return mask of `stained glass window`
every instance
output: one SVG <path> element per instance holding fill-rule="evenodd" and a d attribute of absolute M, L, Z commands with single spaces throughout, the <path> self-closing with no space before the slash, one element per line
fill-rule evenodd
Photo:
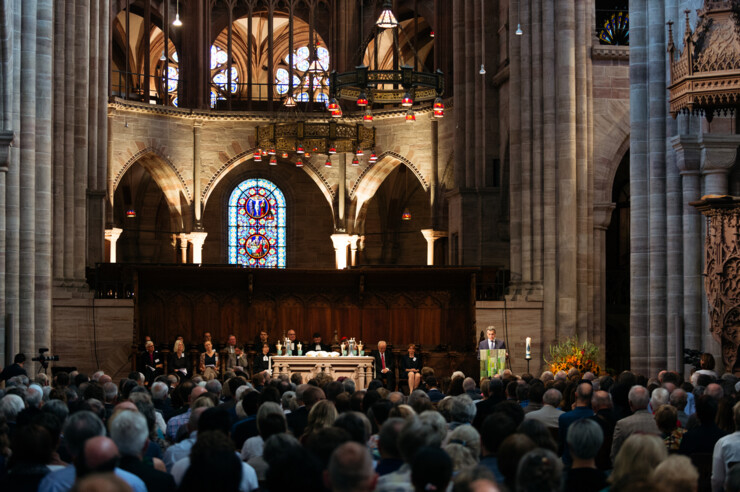
<path fill-rule="evenodd" d="M 231 71 L 231 85 L 229 89 L 228 84 L 228 73 L 227 71 L 228 53 L 216 45 L 212 45 L 210 53 L 210 64 L 212 80 L 212 87 L 210 93 L 210 97 L 211 107 L 215 107 L 218 100 L 224 100 L 226 92 L 236 93 L 238 90 L 239 76 L 239 72 L 236 66 L 232 66 Z"/>
<path fill-rule="evenodd" d="M 286 208 L 284 195 L 278 187 L 269 180 L 254 178 L 243 181 L 231 193 L 228 206 L 228 249 L 229 263 L 254 268 L 286 268 Z"/>
<path fill-rule="evenodd" d="M 179 60 L 177 52 L 172 51 L 169 56 L 168 64 L 166 74 L 164 69 L 165 65 L 165 61 L 161 59 L 158 62 L 158 67 L 157 69 L 162 81 L 162 85 L 158 89 L 160 97 L 174 106 L 178 106 L 178 94 L 179 72 Z"/>
<path fill-rule="evenodd" d="M 595 8 L 596 26 L 600 44 L 613 45 L 629 45 L 629 0 L 595 0 Z"/>
<path fill-rule="evenodd" d="M 301 46 L 293 52 L 293 95 L 296 101 L 310 101 L 310 88 L 313 87 L 313 100 L 321 102 L 328 102 L 329 78 L 328 73 L 330 62 L 329 50 L 319 45 L 316 49 L 316 57 L 320 66 L 325 72 L 312 74 L 307 72 L 311 62 L 311 55 L 308 46 Z M 290 89 L 290 79 L 289 75 L 290 59 L 289 54 L 284 57 L 280 67 L 275 70 L 275 91 L 281 95 L 287 95 Z"/>

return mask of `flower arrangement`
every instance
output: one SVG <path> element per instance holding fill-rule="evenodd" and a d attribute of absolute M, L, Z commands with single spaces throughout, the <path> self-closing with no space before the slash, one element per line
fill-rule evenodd
<path fill-rule="evenodd" d="M 598 363 L 599 355 L 599 348 L 591 342 L 586 341 L 579 343 L 577 336 L 568 338 L 562 342 L 550 347 L 550 360 L 545 360 L 553 374 L 560 370 L 567 371 L 575 366 L 582 373 L 587 372 L 591 372 L 598 375 L 601 369 Z"/>

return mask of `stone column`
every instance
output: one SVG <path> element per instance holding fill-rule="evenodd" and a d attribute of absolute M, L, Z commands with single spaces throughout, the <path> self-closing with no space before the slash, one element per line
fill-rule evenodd
<path fill-rule="evenodd" d="M 201 199 L 201 185 L 200 180 L 202 163 L 201 160 L 201 137 L 203 124 L 202 120 L 196 120 L 193 125 L 193 225 L 193 230 L 202 231 L 202 225 L 201 216 L 202 212 L 201 208 L 202 204 Z"/>
<path fill-rule="evenodd" d="M 605 318 L 606 292 L 605 282 L 606 274 L 605 235 L 611 221 L 613 211 L 615 207 L 615 203 L 598 203 L 594 205 L 594 228 L 593 232 L 594 236 L 594 284 L 593 309 L 595 326 L 593 330 L 592 342 L 600 347 L 602 356 L 605 357 L 605 332 L 606 322 Z"/>
<path fill-rule="evenodd" d="M 350 235 L 345 233 L 336 233 L 331 235 L 331 239 L 335 250 L 336 266 L 337 269 L 343 269 L 347 268 L 347 247 L 350 242 Z"/>
<path fill-rule="evenodd" d="M 191 232 L 188 239 L 192 246 L 192 255 L 193 259 L 192 263 L 199 265 L 202 263 L 202 250 L 204 242 L 208 234 L 207 232 Z"/>
<path fill-rule="evenodd" d="M 14 133 L 6 130 L 0 130 L 0 359 L 5 366 L 9 364 L 4 360 L 5 350 L 5 323 L 6 307 L 5 303 L 6 295 L 6 203 L 5 189 L 6 183 L 6 175 L 8 171 L 8 165 L 10 161 L 10 147 L 14 138 Z M 0 87 L 0 93 L 3 91 Z"/>
<path fill-rule="evenodd" d="M 357 262 L 357 257 L 358 243 L 360 239 L 360 236 L 355 234 L 349 237 L 351 253 L 351 266 L 356 266 Z"/>
<path fill-rule="evenodd" d="M 556 47 L 557 106 L 556 115 L 556 143 L 558 179 L 557 229 L 558 273 L 558 330 L 561 338 L 576 335 L 577 291 L 576 273 L 577 269 L 577 188 L 576 161 L 576 106 L 575 13 L 574 2 L 567 0 L 556 0 L 556 13 L 557 38 Z"/>
<path fill-rule="evenodd" d="M 346 182 L 347 176 L 346 172 L 347 166 L 347 160 L 349 156 L 348 152 L 343 154 L 340 154 L 337 160 L 339 165 L 339 177 L 337 194 L 338 196 L 338 221 L 337 228 L 340 230 L 346 231 L 347 223 L 345 215 L 346 203 Z"/>
<path fill-rule="evenodd" d="M 649 107 L 648 103 L 647 14 L 646 8 L 647 0 L 633 0 L 630 4 L 630 103 L 630 294 L 630 348 L 631 370 L 648 374 L 650 338 L 649 321 L 649 231 L 648 160 L 649 146 L 647 138 L 649 134 L 648 127 Z"/>
<path fill-rule="evenodd" d="M 124 229 L 118 228 L 105 229 L 105 239 L 108 243 L 108 262 L 113 263 L 117 263 L 117 248 L 116 250 L 117 241 L 122 233 Z"/>
<path fill-rule="evenodd" d="M 447 237 L 448 233 L 445 231 L 430 229 L 423 229 L 419 232 L 421 232 L 427 242 L 427 265 L 431 266 L 434 265 L 434 247 L 435 241 L 439 238 L 443 237 Z"/>
<path fill-rule="evenodd" d="M 681 200 L 683 211 L 682 217 L 683 267 L 683 303 L 682 312 L 684 331 L 684 347 L 702 350 L 702 299 L 703 287 L 702 264 L 702 218 L 700 213 L 688 203 L 701 199 L 701 182 L 700 165 L 702 152 L 700 138 L 696 136 L 684 134 L 674 137 L 671 141 L 675 150 L 677 167 L 680 173 L 682 182 L 682 196 Z"/>
<path fill-rule="evenodd" d="M 179 234 L 180 243 L 181 259 L 181 263 L 184 264 L 188 263 L 188 248 L 189 234 L 183 233 Z"/>
<path fill-rule="evenodd" d="M 557 213 L 557 160 L 556 153 L 552 151 L 552 142 L 556 142 L 556 78 L 553 76 L 543 77 L 542 85 L 543 109 L 542 119 L 543 125 L 543 140 L 548 150 L 543 154 L 543 193 L 542 197 L 543 219 L 543 270 L 542 274 L 543 294 L 542 329 L 546 343 L 556 343 L 558 339 L 557 316 Z M 549 74 L 556 74 L 555 49 L 555 4 L 551 1 L 542 3 L 542 73 Z"/>
<path fill-rule="evenodd" d="M 729 174 L 736 160 L 738 146 L 740 145 L 740 135 L 722 135 L 704 134 L 702 138 L 701 173 L 704 179 L 703 191 L 702 195 L 726 195 L 729 191 Z"/>

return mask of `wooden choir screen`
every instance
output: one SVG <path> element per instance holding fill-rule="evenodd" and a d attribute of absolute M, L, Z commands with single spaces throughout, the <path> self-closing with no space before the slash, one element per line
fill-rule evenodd
<path fill-rule="evenodd" d="M 467 350 L 476 343 L 474 322 L 475 294 L 473 277 L 477 270 L 468 268 L 417 268 L 329 270 L 266 270 L 229 267 L 144 266 L 136 268 L 134 346 L 139 345 L 145 335 L 151 336 L 155 343 L 171 346 L 176 336 L 183 335 L 187 346 L 200 343 L 204 332 L 210 332 L 215 342 L 222 345 L 233 332 L 240 343 L 251 344 L 261 329 L 267 329 L 272 341 L 292 328 L 300 341 L 308 340 L 314 332 L 319 332 L 327 343 L 333 341 L 335 333 L 339 337 L 354 337 L 374 348 L 378 340 L 384 339 L 398 348 L 412 342 L 429 349 Z"/>

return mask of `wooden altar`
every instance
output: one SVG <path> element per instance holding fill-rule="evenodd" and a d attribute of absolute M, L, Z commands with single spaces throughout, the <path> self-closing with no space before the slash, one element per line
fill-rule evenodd
<path fill-rule="evenodd" d="M 289 376 L 295 373 L 301 374 L 304 383 L 313 378 L 320 372 L 325 372 L 334 380 L 340 377 L 346 377 L 352 379 L 355 383 L 357 390 L 365 389 L 373 377 L 373 364 L 374 358 L 369 356 L 321 357 L 297 356 L 272 356 L 272 372 L 273 376 L 284 374 Z"/>

